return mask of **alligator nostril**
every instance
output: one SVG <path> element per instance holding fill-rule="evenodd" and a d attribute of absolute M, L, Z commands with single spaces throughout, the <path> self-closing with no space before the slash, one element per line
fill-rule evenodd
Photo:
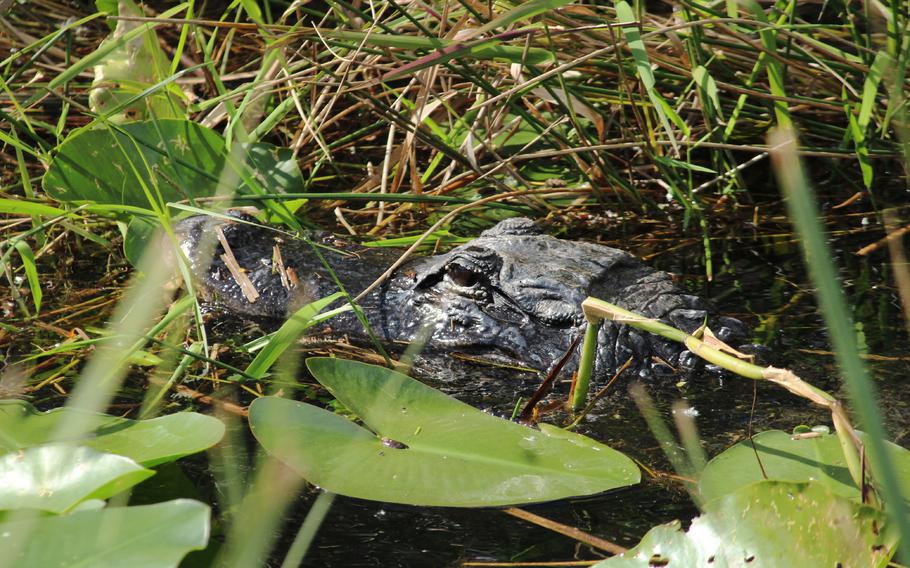
<path fill-rule="evenodd" d="M 453 264 L 446 267 L 447 275 L 451 281 L 460 286 L 465 287 L 472 287 L 479 283 L 479 276 L 474 272 L 457 264 Z"/>

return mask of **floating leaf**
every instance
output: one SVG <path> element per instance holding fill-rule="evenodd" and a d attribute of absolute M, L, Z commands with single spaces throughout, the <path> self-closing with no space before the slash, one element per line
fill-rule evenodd
<path fill-rule="evenodd" d="M 561 430 L 539 431 L 488 415 L 395 371 L 376 366 L 332 358 L 311 358 L 306 361 L 311 372 L 335 397 L 362 419 L 367 429 L 323 409 L 282 398 L 267 397 L 256 400 L 249 411 L 253 433 L 266 450 L 289 465 L 308 481 L 342 495 L 399 503 L 442 506 L 493 506 L 554 500 L 572 496 L 593 494 L 639 482 L 639 469 L 624 455 L 585 437 Z"/>
<path fill-rule="evenodd" d="M 166 202 L 213 195 L 217 182 L 217 177 L 224 164 L 225 143 L 219 134 L 193 122 L 181 120 L 159 120 L 124 124 L 116 129 L 82 130 L 68 137 L 61 145 L 43 181 L 44 190 L 53 198 L 63 202 L 83 201 L 99 203 L 129 205 L 150 209 L 149 199 L 155 199 L 160 207 Z M 152 193 L 146 196 L 143 185 Z"/>
<path fill-rule="evenodd" d="M 638 546 L 624 554 L 596 564 L 596 568 L 650 568 L 656 566 L 704 566 L 756 568 L 786 566 L 860 566 L 869 568 L 887 565 L 896 548 L 896 539 L 891 532 L 881 530 L 886 520 L 885 514 L 873 508 L 855 503 L 834 494 L 821 484 L 764 481 L 741 489 L 708 505 L 705 514 L 695 519 L 686 533 L 682 532 L 678 522 L 656 527 L 647 533 Z"/>
<path fill-rule="evenodd" d="M 763 432 L 728 449 L 711 460 L 702 473 L 699 482 L 699 490 L 706 500 L 716 499 L 747 485 L 766 478 L 770 479 L 795 482 L 814 481 L 820 483 L 836 494 L 857 501 L 861 499 L 860 491 L 854 483 L 846 464 L 838 438 L 834 434 L 795 439 L 789 433 L 774 430 Z M 887 443 L 891 456 L 903 485 L 905 495 L 910 495 L 910 451 L 893 444 Z"/>
<path fill-rule="evenodd" d="M 159 568 L 176 567 L 188 552 L 204 548 L 209 539 L 209 507 L 200 502 L 180 499 L 153 505 L 130 507 L 121 507 L 75 512 L 69 515 L 39 518 L 0 524 L 0 528 L 5 554 L 3 560 L 10 565 L 23 567 L 78 566 L 97 568 L 129 567 L 134 568 Z"/>
<path fill-rule="evenodd" d="M 215 418 L 196 413 L 181 412 L 149 420 L 137 421 L 101 414 L 90 413 L 91 429 L 85 438 L 77 440 L 80 445 L 128 457 L 145 466 L 152 466 L 205 450 L 219 441 L 224 433 L 224 424 Z M 66 414 L 79 411 L 67 408 L 56 409 L 46 412 L 39 412 L 26 402 L 17 400 L 0 401 L 0 454 L 42 444 L 49 440 Z"/>
<path fill-rule="evenodd" d="M 0 458 L 0 510 L 34 509 L 56 513 L 64 513 L 83 501 L 91 499 L 107 499 L 155 474 L 152 470 L 143 468 L 128 458 L 87 448 L 63 444 L 53 444 L 28 448 L 22 451 L 8 453 Z"/>

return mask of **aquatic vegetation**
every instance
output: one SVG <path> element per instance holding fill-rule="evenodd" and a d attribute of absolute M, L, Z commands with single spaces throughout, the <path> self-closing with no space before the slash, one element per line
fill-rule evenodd
<path fill-rule="evenodd" d="M 198 501 L 177 499 L 146 506 L 107 506 L 105 499 L 123 500 L 131 489 L 156 474 L 152 468 L 210 448 L 224 436 L 224 425 L 213 417 L 186 412 L 143 421 L 136 421 L 69 408 L 40 412 L 21 400 L 0 401 L 0 531 L 3 536 L 3 563 L 14 566 L 76 565 L 84 561 L 94 566 L 138 565 L 175 567 L 189 551 L 203 549 L 209 541 L 210 507 Z"/>
<path fill-rule="evenodd" d="M 306 366 L 327 390 L 363 422 L 363 428 L 334 413 L 303 403 L 272 397 L 257 399 L 250 408 L 250 424 L 253 434 L 266 449 L 312 483 L 334 493 L 389 502 L 429 506 L 498 506 L 545 501 L 592 494 L 635 484 L 640 480 L 638 467 L 627 457 L 593 440 L 546 424 L 535 430 L 486 414 L 400 373 L 382 367 L 333 358 L 309 358 Z"/>
<path fill-rule="evenodd" d="M 198 563 L 249 567 L 270 558 L 297 566 L 342 499 L 320 492 L 292 543 L 274 543 L 289 509 L 308 481 L 364 498 L 427 504 L 467 505 L 535 502 L 622 487 L 639 480 L 632 456 L 654 477 L 688 490 L 703 510 L 650 511 L 632 489 L 602 507 L 568 515 L 582 528 L 640 546 L 605 565 L 652 565 L 673 559 L 781 564 L 796 555 L 810 564 L 882 565 L 910 535 L 906 506 L 906 451 L 886 441 L 876 386 L 860 360 L 886 348 L 898 374 L 906 338 L 895 331 L 897 286 L 910 298 L 900 245 L 906 206 L 908 13 L 901 3 L 774 2 L 578 3 L 562 0 L 471 2 L 272 3 L 242 0 L 222 10 L 189 1 L 155 13 L 128 0 L 98 0 L 95 14 L 67 1 L 13 3 L 0 19 L 0 148 L 0 297 L 1 397 L 30 399 L 43 413 L 23 401 L 0 402 L 0 478 L 0 562 L 30 566 L 67 564 L 176 566 L 189 551 L 207 547 Z M 719 283 L 710 295 L 736 298 L 737 317 L 758 319 L 757 334 L 769 342 L 784 328 L 794 353 L 820 368 L 825 346 L 807 284 L 792 263 L 773 280 L 772 290 L 755 290 L 739 264 L 748 245 L 761 252 L 808 242 L 807 255 L 855 417 L 827 393 L 801 382 L 799 392 L 831 413 L 836 434 L 752 433 L 753 420 L 788 430 L 796 419 L 784 413 L 764 421 L 722 389 L 729 430 L 699 441 L 695 414 L 676 418 L 682 444 L 661 424 L 666 404 L 638 402 L 681 479 L 670 477 L 626 407 L 601 399 L 577 425 L 607 424 L 608 433 L 584 431 L 621 449 L 622 455 L 580 435 L 541 425 L 539 432 L 483 414 L 385 368 L 325 359 L 311 361 L 318 383 L 298 372 L 293 343 L 339 310 L 322 312 L 335 297 L 315 298 L 277 331 L 243 344 L 205 319 L 190 277 L 174 302 L 165 234 L 178 217 L 255 204 L 260 221 L 284 224 L 291 239 L 305 226 L 342 228 L 367 246 L 408 246 L 430 251 L 461 242 L 508 216 L 545 218 L 549 232 L 620 243 L 679 270 L 697 288 L 696 274 Z M 448 531 L 440 555 L 550 560 L 561 553 L 511 533 L 486 549 L 470 543 L 493 530 L 458 526 L 468 545 L 456 548 Z M 523 453 L 516 466 L 542 483 L 499 493 L 510 466 L 490 460 L 522 446 L 547 447 L 545 468 Z M 307 351 L 392 363 L 386 351 L 311 336 Z M 823 246 L 827 231 L 844 252 L 863 245 L 857 279 L 841 281 Z M 368 405 L 380 384 L 397 386 L 416 396 L 403 421 L 395 404 Z M 658 396 L 695 398 L 717 387 L 699 378 L 669 384 Z M 463 444 L 444 439 L 450 431 L 480 445 L 454 473 L 439 462 Z M 438 428 L 434 416 L 466 413 L 481 434 Z M 701 351 L 759 379 L 761 370 L 709 345 Z M 395 459 L 385 476 L 406 475 L 407 491 L 369 478 Z M 769 187 L 772 156 L 790 211 Z M 380 509 L 359 515 L 381 524 L 373 535 L 393 535 Z M 184 466 L 213 494 L 191 496 Z M 687 534 L 674 525 L 651 526 L 674 516 L 695 520 Z M 819 197 L 812 195 L 796 160 L 805 160 Z M 338 531 L 346 545 L 357 538 L 347 518 Z M 589 388 L 576 382 L 574 408 L 583 407 Z M 797 308 L 806 316 L 795 329 L 782 322 Z M 751 303 L 767 292 L 776 303 L 755 309 Z M 798 144 L 789 133 L 766 139 L 777 127 L 799 131 Z M 843 305 L 840 287 L 847 287 L 854 322 Z M 587 453 L 612 456 L 607 463 L 588 463 Z M 843 396 L 824 368 L 825 389 Z M 761 407 L 764 381 L 750 383 Z M 349 474 L 338 486 L 330 464 Z M 360 444 L 351 458 L 342 450 L 352 439 Z M 261 448 L 248 438 L 247 412 Z M 605 509 L 625 517 L 609 526 Z M 788 213 L 799 234 L 781 227 Z M 524 404 L 517 386 L 510 407 Z M 874 257 L 888 245 L 892 261 Z M 612 434 L 623 423 L 630 440 Z M 572 542 L 559 550 L 580 557 Z"/>

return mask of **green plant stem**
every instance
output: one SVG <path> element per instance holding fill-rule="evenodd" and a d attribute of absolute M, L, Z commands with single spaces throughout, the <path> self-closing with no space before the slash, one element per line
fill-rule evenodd
<path fill-rule="evenodd" d="M 646 318 L 599 299 L 587 298 L 582 304 L 583 311 L 589 322 L 605 319 L 628 324 L 632 326 L 684 344 L 691 352 L 708 361 L 741 376 L 755 380 L 767 380 L 773 382 L 795 394 L 826 408 L 830 411 L 845 454 L 845 458 L 852 477 L 858 486 L 862 486 L 863 478 L 859 451 L 862 443 L 840 404 L 832 395 L 807 383 L 788 370 L 771 367 L 762 367 L 742 360 L 708 345 L 703 341 L 680 330 L 656 320 Z"/>
<path fill-rule="evenodd" d="M 597 352 L 597 339 L 599 330 L 601 325 L 599 320 L 595 321 L 589 321 L 585 334 L 579 367 L 572 398 L 571 405 L 572 411 L 578 411 L 584 406 L 586 400 Z"/>
<path fill-rule="evenodd" d="M 587 298 L 582 304 L 583 311 L 588 319 L 606 319 L 628 324 L 639 329 L 654 333 L 671 340 L 683 343 L 695 354 L 712 363 L 745 377 L 757 380 L 764 379 L 763 368 L 759 366 L 742 360 L 709 346 L 705 342 L 682 331 L 659 321 L 644 317 L 599 299 L 593 298 Z"/>

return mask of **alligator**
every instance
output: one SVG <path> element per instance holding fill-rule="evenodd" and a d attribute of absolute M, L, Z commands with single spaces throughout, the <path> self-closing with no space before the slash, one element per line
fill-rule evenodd
<path fill-rule="evenodd" d="M 630 253 L 596 243 L 562 240 L 545 234 L 533 221 L 525 218 L 509 218 L 484 231 L 480 236 L 443 254 L 410 258 L 387 279 L 358 302 L 372 335 L 387 344 L 421 344 L 425 353 L 461 352 L 545 370 L 561 359 L 587 325 L 579 305 L 588 296 L 598 297 L 649 318 L 656 318 L 691 333 L 706 322 L 720 340 L 736 345 L 746 337 L 741 321 L 717 315 L 704 300 L 681 289 L 670 274 L 650 267 Z M 244 213 L 233 213 L 234 217 L 194 216 L 177 223 L 178 242 L 189 261 L 197 290 L 205 300 L 223 310 L 251 318 L 282 320 L 305 304 L 337 292 L 341 286 L 353 298 L 370 285 L 398 259 L 401 251 L 352 244 L 327 233 L 312 234 L 306 240 L 263 225 Z M 631 357 L 634 369 L 643 374 L 696 368 L 698 359 L 678 344 L 618 323 L 606 322 L 600 328 L 595 374 L 608 377 Z M 363 321 L 350 311 L 328 321 L 332 333 L 363 339 L 367 337 Z"/>

